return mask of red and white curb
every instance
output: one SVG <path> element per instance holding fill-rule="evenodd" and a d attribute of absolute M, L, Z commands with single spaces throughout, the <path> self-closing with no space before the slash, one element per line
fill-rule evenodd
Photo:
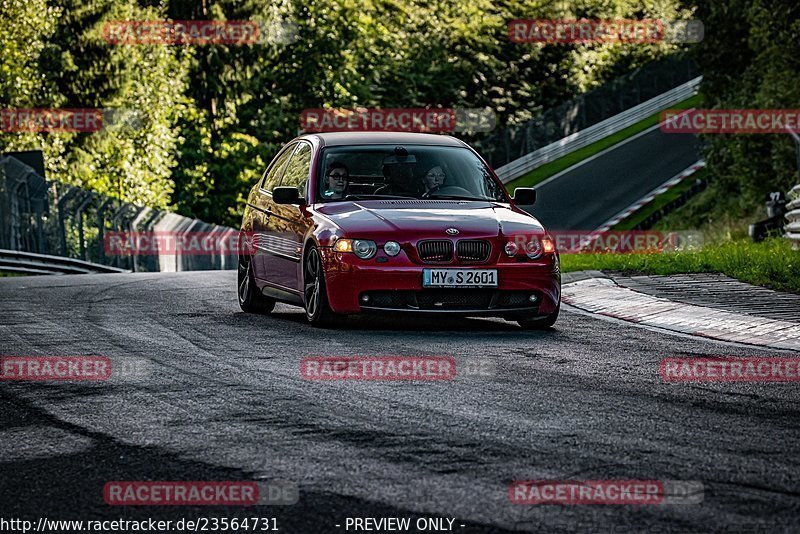
<path fill-rule="evenodd" d="M 562 300 L 573 307 L 589 312 L 639 324 L 691 335 L 732 342 L 756 345 L 770 348 L 800 351 L 800 324 L 735 313 L 696 305 L 680 303 L 634 291 L 617 285 L 613 280 L 606 278 L 591 278 L 565 284 L 562 288 Z"/>
<path fill-rule="evenodd" d="M 652 191 L 630 206 L 620 212 L 607 221 L 596 230 L 598 232 L 604 232 L 609 230 L 634 213 L 652 201 L 658 196 L 663 194 L 706 165 L 705 160 L 700 160 L 683 171 L 671 178 L 656 189 Z"/>

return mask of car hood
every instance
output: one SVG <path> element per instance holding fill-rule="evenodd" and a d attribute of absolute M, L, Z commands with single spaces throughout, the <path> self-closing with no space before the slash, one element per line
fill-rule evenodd
<path fill-rule="evenodd" d="M 316 209 L 342 230 L 345 236 L 366 238 L 383 234 L 412 237 L 446 236 L 445 231 L 450 228 L 458 229 L 458 237 L 479 237 L 508 236 L 524 232 L 543 233 L 543 227 L 532 215 L 511 209 L 508 205 L 486 201 L 428 200 L 376 200 L 328 203 Z"/>

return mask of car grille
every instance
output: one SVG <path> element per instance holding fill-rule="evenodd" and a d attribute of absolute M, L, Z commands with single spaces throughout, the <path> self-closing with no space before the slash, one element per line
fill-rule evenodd
<path fill-rule="evenodd" d="M 491 250 L 491 246 L 489 242 L 485 240 L 461 240 L 457 242 L 456 252 L 456 256 L 459 261 L 464 262 L 482 262 L 487 260 Z"/>
<path fill-rule="evenodd" d="M 428 240 L 426 241 L 420 241 L 417 245 L 417 251 L 420 258 L 423 262 L 434 263 L 452 262 L 453 254 L 453 243 L 449 240 Z"/>
<path fill-rule="evenodd" d="M 405 290 L 383 291 L 372 291 L 362 294 L 360 300 L 363 308 L 376 308 L 420 311 L 467 310 L 520 309 L 538 306 L 529 301 L 530 291 L 509 291 L 489 289 L 427 289 L 421 291 Z M 367 295 L 367 301 L 362 300 Z"/>

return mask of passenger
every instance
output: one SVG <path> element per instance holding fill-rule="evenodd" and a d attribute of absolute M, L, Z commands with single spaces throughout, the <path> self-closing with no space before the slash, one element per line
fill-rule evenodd
<path fill-rule="evenodd" d="M 446 176 L 441 166 L 436 165 L 428 169 L 423 176 L 423 183 L 425 187 L 425 192 L 423 196 L 429 196 L 437 191 L 444 183 L 446 179 Z"/>
<path fill-rule="evenodd" d="M 344 197 L 344 193 L 348 185 L 349 173 L 347 166 L 341 162 L 332 162 L 328 167 L 326 173 L 325 188 L 323 189 L 322 196 L 325 199 L 340 199 Z"/>

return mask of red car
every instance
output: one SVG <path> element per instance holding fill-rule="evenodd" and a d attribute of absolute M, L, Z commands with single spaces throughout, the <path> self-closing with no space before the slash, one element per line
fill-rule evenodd
<path fill-rule="evenodd" d="M 560 309 L 560 279 L 559 256 L 553 240 L 537 220 L 517 206 L 535 203 L 536 190 L 518 187 L 512 199 L 487 163 L 468 144 L 449 136 L 425 134 L 376 132 L 306 134 L 288 143 L 274 159 L 249 194 L 241 228 L 243 238 L 252 246 L 239 255 L 238 291 L 240 307 L 246 312 L 269 313 L 277 301 L 303 306 L 311 325 L 330 323 L 336 316 L 372 312 L 448 313 L 470 316 L 493 316 L 518 321 L 523 328 L 542 328 L 554 325 Z"/>

